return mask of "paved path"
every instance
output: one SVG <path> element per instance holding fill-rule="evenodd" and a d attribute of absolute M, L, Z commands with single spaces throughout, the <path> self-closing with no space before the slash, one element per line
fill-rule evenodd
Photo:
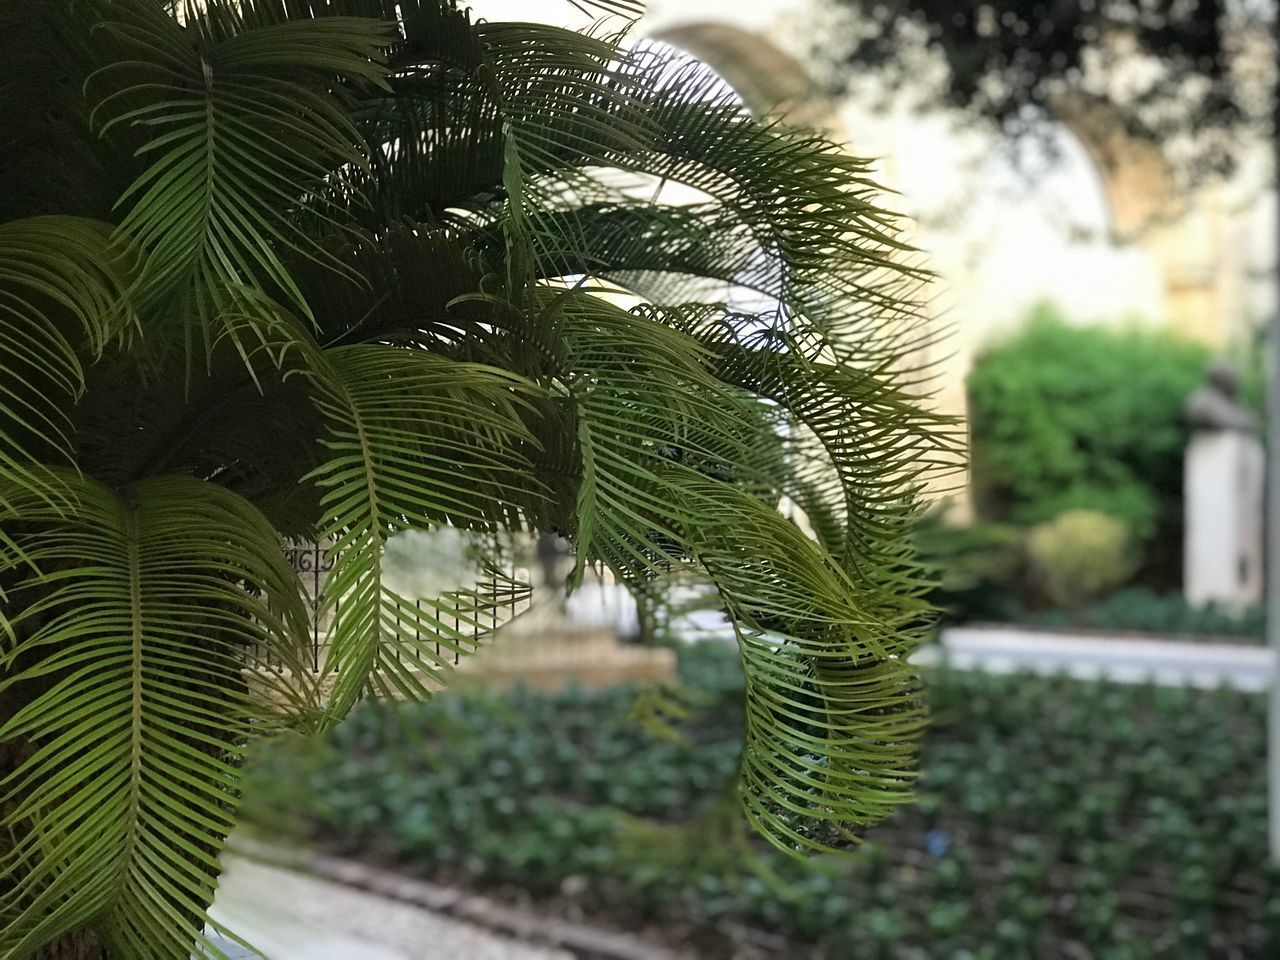
<path fill-rule="evenodd" d="M 941 632 L 941 647 L 924 648 L 915 658 L 919 663 L 944 659 L 953 667 L 1003 673 L 1029 670 L 1041 674 L 1065 673 L 1084 680 L 1105 677 L 1118 682 L 1139 683 L 1151 681 L 1164 685 L 1212 688 L 1224 685 L 1247 691 L 1260 692 L 1269 689 L 1276 659 L 1268 647 L 1135 638 L 1131 635 L 1084 635 L 1001 626 L 948 627 Z"/>
<path fill-rule="evenodd" d="M 256 946 L 267 960 L 573 960 L 566 952 L 516 942 L 462 922 L 321 879 L 224 854 L 224 870 L 212 912 L 213 918 Z M 227 951 L 235 960 L 257 956 L 228 944 Z"/>

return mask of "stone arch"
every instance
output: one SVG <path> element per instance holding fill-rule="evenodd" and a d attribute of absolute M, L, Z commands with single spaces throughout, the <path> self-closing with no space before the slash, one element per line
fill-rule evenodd
<path fill-rule="evenodd" d="M 1177 187 L 1168 163 L 1153 144 L 1136 138 L 1127 130 L 1122 113 L 1114 106 L 1095 102 L 1065 101 L 1055 105 L 1055 117 L 1081 145 L 1092 162 L 1102 183 L 1115 236 L 1122 241 L 1139 241 L 1153 229 L 1182 215 L 1186 207 L 1186 197 Z"/>
<path fill-rule="evenodd" d="M 721 22 L 701 21 L 661 29 L 651 37 L 681 49 L 709 65 L 738 93 L 749 110 L 758 115 L 780 115 L 795 124 L 833 130 L 835 117 L 833 105 L 817 86 L 802 63 L 759 33 Z"/>
<path fill-rule="evenodd" d="M 1157 146 L 1132 135 L 1120 110 L 1111 104 L 1078 101 L 1056 104 L 1056 117 L 1084 148 L 1100 178 L 1109 212 L 1113 238 L 1122 243 L 1131 243 L 1148 253 L 1158 268 L 1163 281 L 1165 320 L 1178 333 L 1221 347 L 1234 336 L 1233 322 L 1240 308 L 1240 292 L 1234 288 L 1231 273 L 1221 262 L 1224 216 L 1215 187 L 1211 185 L 1191 194 L 1180 184 Z"/>

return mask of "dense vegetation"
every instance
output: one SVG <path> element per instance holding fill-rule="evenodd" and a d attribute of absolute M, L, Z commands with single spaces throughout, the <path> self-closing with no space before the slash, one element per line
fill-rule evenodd
<path fill-rule="evenodd" d="M 1189 436 L 1181 414 L 1188 395 L 1203 382 L 1209 352 L 1204 347 L 1140 328 L 1100 328 L 1072 326 L 1050 305 L 1041 305 L 1016 334 L 992 347 L 977 359 L 968 379 L 972 436 L 973 479 L 979 512 L 985 519 L 1035 525 L 1074 508 L 1100 511 L 1124 520 L 1137 540 L 1148 548 L 1146 578 L 1158 586 L 1176 585 L 1180 565 L 1183 453 Z"/>
<path fill-rule="evenodd" d="M 1118 631 L 1140 631 L 1205 640 L 1227 640 L 1238 643 L 1262 643 L 1265 639 L 1265 610 L 1261 605 L 1236 612 L 1211 604 L 1201 607 L 1191 607 L 1181 594 L 1157 594 L 1142 588 L 1132 587 L 1115 593 L 1077 611 L 1048 610 L 1016 617 L 1024 622 L 1051 627 L 1071 626 Z"/>
<path fill-rule="evenodd" d="M 801 861 L 763 850 L 754 870 L 726 844 L 689 845 L 690 834 L 656 839 L 634 818 L 672 830 L 700 814 L 714 818 L 733 772 L 742 694 L 730 650 L 702 646 L 684 656 L 686 716 L 657 725 L 637 722 L 636 690 L 452 694 L 426 706 L 364 707 L 320 743 L 277 747 L 261 757 L 252 775 L 258 796 L 274 796 L 274 806 L 254 805 L 251 817 L 348 855 L 392 862 L 407 871 L 467 885 L 529 891 L 541 900 L 639 928 L 658 920 L 664 933 L 712 958 L 739 955 L 825 958 L 977 957 L 992 960 L 1078 956 L 1120 959 L 1274 956 L 1280 942 L 1280 888 L 1265 869 L 1264 703 L 1247 695 L 1078 683 L 1059 679 L 943 674 L 930 680 L 934 727 L 925 744 L 919 806 L 901 811 L 849 857 Z M 697 833 L 723 840 L 734 835 L 703 823 Z"/>

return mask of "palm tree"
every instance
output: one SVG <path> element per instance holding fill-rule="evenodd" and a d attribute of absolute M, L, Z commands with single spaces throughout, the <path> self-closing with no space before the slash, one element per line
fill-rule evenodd
<path fill-rule="evenodd" d="M 490 545 L 506 532 L 558 531 L 573 541 L 579 570 L 601 566 L 640 591 L 672 572 L 696 570 L 713 583 L 739 637 L 749 705 L 738 795 L 747 819 L 770 841 L 793 852 L 828 846 L 908 799 L 921 716 L 917 678 L 905 662 L 922 624 L 921 580 L 905 540 L 926 475 L 951 457 L 947 430 L 921 409 L 912 358 L 923 333 L 912 297 L 919 280 L 862 164 L 819 136 L 752 119 L 708 72 L 667 50 L 624 46 L 624 34 L 475 21 L 450 0 L 5 0 L 0 11 L 0 639 L 0 957 L 184 958 L 200 948 L 221 845 L 235 821 L 239 759 L 250 737 L 326 728 L 365 696 L 425 697 L 488 632 L 496 588 L 473 583 L 416 606 L 383 579 L 383 546 L 398 530 L 452 527 Z M 333 566 L 314 614 L 283 554 L 288 536 L 326 543 Z M 749 288 L 763 306 L 748 313 L 723 304 L 728 289 Z M 317 616 L 327 631 L 318 671 L 308 660 Z M 637 14 L 635 3 L 588 3 L 598 14 Z"/>

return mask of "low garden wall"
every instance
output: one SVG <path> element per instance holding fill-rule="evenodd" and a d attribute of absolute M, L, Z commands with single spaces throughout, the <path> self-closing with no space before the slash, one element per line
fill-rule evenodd
<path fill-rule="evenodd" d="M 977 624 L 944 628 L 940 634 L 940 645 L 921 651 L 923 663 L 944 663 L 956 669 L 978 669 L 995 673 L 1030 672 L 1044 675 L 1063 674 L 1078 679 L 1103 679 L 1123 683 L 1152 682 L 1168 686 L 1189 686 L 1211 689 L 1224 685 L 1242 691 L 1263 692 L 1271 687 L 1276 656 L 1268 647 L 1234 642 L 1232 637 L 1219 637 L 1213 642 L 1192 642 L 1188 639 L 1135 633 L 1043 628 L 1003 624 Z"/>

